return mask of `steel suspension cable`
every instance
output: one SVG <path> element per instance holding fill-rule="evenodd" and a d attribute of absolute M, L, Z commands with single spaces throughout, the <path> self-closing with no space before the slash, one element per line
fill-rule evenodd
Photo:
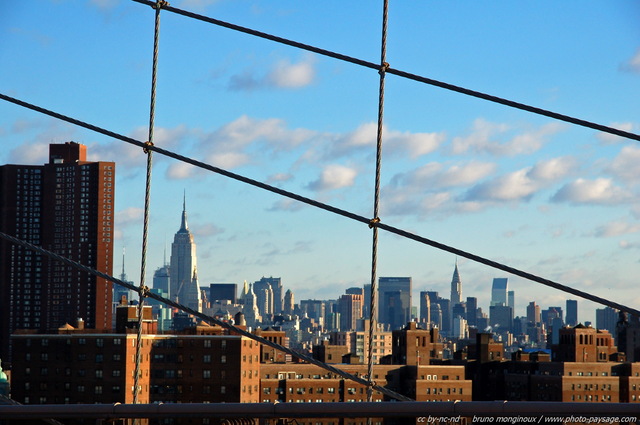
<path fill-rule="evenodd" d="M 142 355 L 142 342 L 143 324 L 144 320 L 143 315 L 145 298 L 148 290 L 145 284 L 146 272 L 146 263 L 150 206 L 151 179 L 152 177 L 152 163 L 153 151 L 144 148 L 147 158 L 144 207 L 143 220 L 143 231 L 142 238 L 141 259 L 139 295 L 139 301 L 137 309 L 138 313 L 138 330 L 136 340 L 136 358 L 134 376 L 133 403 L 137 405 L 139 394 L 141 389 L 139 381 L 141 375 L 140 366 Z M 155 11 L 154 38 L 150 102 L 148 137 L 147 146 L 153 146 L 154 134 L 155 108 L 158 54 L 160 24 L 160 19 L 161 5 L 167 2 L 163 0 L 157 0 L 154 7 Z"/>
<path fill-rule="evenodd" d="M 312 357 L 253 334 L 245 330 L 181 304 L 175 301 L 163 297 L 152 292 L 148 292 L 145 296 L 187 313 L 207 322 L 221 326 L 233 334 L 237 334 L 251 339 L 257 342 L 288 354 L 347 379 L 365 386 L 369 385 L 368 380 L 324 363 Z M 0 238 L 33 251 L 77 269 L 112 282 L 139 293 L 140 287 L 116 278 L 105 273 L 91 268 L 68 258 L 2 232 L 0 232 Z M 414 401 L 412 399 L 389 389 L 374 384 L 373 389 L 383 394 L 400 401 Z"/>
<path fill-rule="evenodd" d="M 625 131 L 593 122 L 507 99 L 448 83 L 389 67 L 386 69 L 386 73 L 473 97 L 543 116 L 608 133 L 633 140 L 640 141 L 640 134 Z M 297 48 L 357 65 L 379 71 L 379 64 L 295 41 L 223 21 L 167 5 L 162 8 L 176 14 L 265 39 L 282 44 Z M 151 0 L 132 0 L 132 1 L 150 6 L 154 4 Z"/>
<path fill-rule="evenodd" d="M 160 154 L 250 185 L 306 204 L 364 224 L 371 225 L 371 219 L 343 209 L 308 198 L 282 189 L 179 154 L 156 146 L 149 146 L 137 140 L 97 126 L 14 98 L 0 93 L 0 98 L 24 107 L 125 142 L 139 147 L 146 148 Z M 380 229 L 388 232 L 471 260 L 488 266 L 561 291 L 569 293 L 594 302 L 633 314 L 640 317 L 640 310 L 635 309 L 583 291 L 541 277 L 480 256 L 380 222 L 375 225 Z"/>
<path fill-rule="evenodd" d="M 370 225 L 372 229 L 372 250 L 370 296 L 370 307 L 368 341 L 369 339 L 368 354 L 368 377 L 370 384 L 367 390 L 367 401 L 371 403 L 373 395 L 373 390 L 371 386 L 373 382 L 373 342 L 375 330 L 377 323 L 376 317 L 377 311 L 377 300 L 376 296 L 377 290 L 377 262 L 378 240 L 378 230 L 377 225 L 380 221 L 379 214 L 381 169 L 382 159 L 382 146 L 384 106 L 385 72 L 388 65 L 386 62 L 386 48 L 387 32 L 388 10 L 388 0 L 383 0 L 382 34 L 381 43 L 381 55 L 379 73 L 378 117 L 377 124 L 376 149 L 375 182 L 374 189 L 373 218 Z M 372 418 L 368 417 L 368 424 L 371 425 Z"/>

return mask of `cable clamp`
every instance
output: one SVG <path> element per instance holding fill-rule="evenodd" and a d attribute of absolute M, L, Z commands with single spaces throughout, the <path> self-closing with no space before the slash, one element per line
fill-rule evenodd
<path fill-rule="evenodd" d="M 369 223 L 369 228 L 372 228 L 377 227 L 378 223 L 380 223 L 380 218 L 378 217 L 374 217 L 376 218 L 371 219 Z"/>
<path fill-rule="evenodd" d="M 390 67 L 389 63 L 385 62 L 383 62 L 380 67 L 379 70 L 379 74 L 382 74 L 386 72 Z"/>
<path fill-rule="evenodd" d="M 157 0 L 155 4 L 151 6 L 153 7 L 151 8 L 157 9 L 161 9 L 164 7 L 169 6 L 169 5 L 168 1 L 164 0 Z"/>
<path fill-rule="evenodd" d="M 145 298 L 150 291 L 149 287 L 145 285 L 144 285 L 139 288 L 139 296 Z"/>
<path fill-rule="evenodd" d="M 144 153 L 148 154 L 152 151 L 151 150 L 147 148 L 150 147 L 154 146 L 154 144 L 152 142 L 148 141 L 144 143 L 145 147 L 143 149 Z"/>

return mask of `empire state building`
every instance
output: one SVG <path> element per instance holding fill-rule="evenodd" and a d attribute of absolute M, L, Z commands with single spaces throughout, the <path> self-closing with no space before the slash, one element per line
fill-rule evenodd
<path fill-rule="evenodd" d="M 197 270 L 196 247 L 193 236 L 188 227 L 186 209 L 186 196 L 183 202 L 183 210 L 182 214 L 181 227 L 175 235 L 171 248 L 170 269 L 170 298 L 197 311 L 202 311 L 202 304 L 199 286 L 197 278 Z"/>

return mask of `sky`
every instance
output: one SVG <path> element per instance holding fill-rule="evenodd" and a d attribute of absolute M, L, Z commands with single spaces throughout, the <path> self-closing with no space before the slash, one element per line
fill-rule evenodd
<path fill-rule="evenodd" d="M 635 308 L 640 306 L 637 288 L 640 265 L 640 144 L 632 141 L 389 75 L 386 79 L 380 217 L 384 223 Z M 157 146 L 370 218 L 373 213 L 378 72 L 163 11 L 161 18 L 154 141 Z M 389 1 L 387 61 L 393 68 L 639 134 L 640 128 L 640 4 L 630 0 L 614 2 L 498 1 L 442 2 Z M 372 231 L 364 225 L 154 154 L 146 283 L 150 284 L 179 226 L 185 193 L 189 224 L 197 245 L 199 283 L 256 281 L 263 276 L 278 276 L 298 300 L 338 298 L 347 288 L 370 283 Z M 147 139 L 154 25 L 154 9 L 128 0 L 5 0 L 0 3 L 0 92 L 142 141 Z M 49 144 L 73 141 L 87 145 L 90 160 L 116 161 L 117 171 L 114 275 L 124 266 L 129 279 L 139 284 L 146 156 L 140 149 L 0 100 L 0 164 L 45 164 Z M 173 0 L 171 6 L 376 63 L 380 61 L 382 1 L 327 1 Z M 380 232 L 377 276 L 412 276 L 415 305 L 420 290 L 435 290 L 448 299 L 454 266 L 458 262 L 464 297 L 475 296 L 487 313 L 493 277 L 507 277 L 516 298 L 516 315 L 525 315 L 525 305 L 534 300 L 544 308 L 564 305 L 566 294 L 418 243 Z M 595 304 L 579 299 L 579 321 L 594 320 Z"/>

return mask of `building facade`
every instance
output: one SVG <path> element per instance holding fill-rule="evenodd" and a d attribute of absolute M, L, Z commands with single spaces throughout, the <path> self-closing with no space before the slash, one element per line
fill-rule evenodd
<path fill-rule="evenodd" d="M 86 146 L 73 142 L 62 144 L 51 144 L 49 150 L 49 163 L 42 165 L 5 165 L 0 167 L 0 231 L 39 246 L 109 275 L 113 274 L 113 239 L 115 188 L 115 164 L 111 162 L 88 162 Z M 87 328 L 111 329 L 113 289 L 111 282 L 80 271 L 72 267 L 45 257 L 20 246 L 0 240 L 0 298 L 2 305 L 0 312 L 0 358 L 10 360 L 10 334 L 17 329 L 42 329 L 55 328 L 82 318 Z"/>

